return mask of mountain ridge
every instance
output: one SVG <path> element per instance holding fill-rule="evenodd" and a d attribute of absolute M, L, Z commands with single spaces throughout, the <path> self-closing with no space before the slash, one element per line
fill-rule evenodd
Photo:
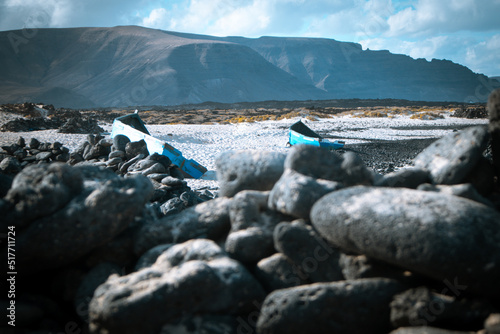
<path fill-rule="evenodd" d="M 360 44 L 323 38 L 283 37 L 262 37 L 254 39 L 235 36 L 221 37 L 166 31 L 134 26 L 119 26 L 110 28 L 62 28 L 37 29 L 36 35 L 23 43 L 13 44 L 13 38 L 22 36 L 22 30 L 0 32 L 0 63 L 5 65 L 0 70 L 0 103 L 11 103 L 29 101 L 43 102 L 66 107 L 121 107 L 135 105 L 175 105 L 199 103 L 209 101 L 228 103 L 273 100 L 316 100 L 362 98 L 388 98 L 427 101 L 467 101 L 473 99 L 483 102 L 482 96 L 477 97 L 477 87 L 488 78 L 481 74 L 474 73 L 464 66 L 445 60 L 414 59 L 408 56 L 393 54 L 388 51 L 363 50 Z"/>

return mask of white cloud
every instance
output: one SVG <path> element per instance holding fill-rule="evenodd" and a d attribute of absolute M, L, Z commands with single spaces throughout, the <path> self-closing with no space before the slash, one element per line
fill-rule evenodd
<path fill-rule="evenodd" d="M 350 41 L 355 41 L 369 37 L 373 37 L 381 34 L 388 30 L 387 18 L 394 13 L 394 9 L 390 0 L 356 0 L 351 2 L 344 2 L 343 6 L 339 6 L 333 11 L 325 16 L 317 16 L 313 19 L 307 32 L 311 36 L 321 36 Z"/>
<path fill-rule="evenodd" d="M 143 5 L 145 0 L 136 1 L 128 0 L 124 1 L 116 0 L 84 0 L 80 1 L 62 0 L 0 0 L 0 30 L 20 29 L 24 28 L 67 27 L 90 26 L 108 26 L 128 24 L 135 22 L 134 16 L 137 6 Z"/>
<path fill-rule="evenodd" d="M 390 27 L 387 36 L 423 36 L 432 34 L 447 33 L 461 31 L 490 30 L 500 28 L 500 24 L 498 20 L 498 14 L 500 11 L 500 1 L 494 0 L 456 0 L 446 1 L 424 0 L 418 0 L 413 7 L 408 7 L 391 16 L 387 21 Z"/>
<path fill-rule="evenodd" d="M 230 35 L 241 35 L 252 36 L 257 35 L 264 31 L 269 27 L 273 13 L 273 9 L 269 7 L 270 2 L 263 0 L 257 0 L 252 3 L 244 7 L 236 8 L 230 12 L 215 21 L 213 25 L 207 29 L 207 33 L 221 36 Z"/>
<path fill-rule="evenodd" d="M 149 27 L 186 32 L 201 33 L 206 33 L 220 19 L 226 17 L 239 8 L 234 2 L 227 0 L 215 0 L 211 1 L 195 0 L 190 0 L 174 6 L 170 10 L 163 7 L 158 7 L 151 10 L 148 16 L 144 17 L 142 21 L 142 25 Z"/>
<path fill-rule="evenodd" d="M 464 58 L 464 63 L 473 70 L 480 73 L 490 73 L 491 76 L 500 76 L 500 63 L 498 57 L 500 54 L 500 34 L 496 34 L 486 40 L 470 46 L 466 48 L 466 54 Z"/>
<path fill-rule="evenodd" d="M 332 15 L 347 8 L 353 9 L 361 5 L 365 4 L 365 0 L 356 0 L 349 2 L 338 0 L 244 0 L 237 1 L 225 0 L 191 0 L 184 2 L 182 6 L 169 10 L 159 7 L 150 11 L 142 21 L 144 26 L 173 30 L 222 36 L 233 35 L 240 35 L 248 37 L 255 37 L 266 35 L 298 36 L 305 33 L 309 35 L 323 33 L 322 29 L 327 30 L 331 28 L 331 19 L 327 19 L 322 23 L 324 16 Z M 312 21 L 316 22 L 319 28 L 316 30 L 307 28 Z M 386 3 L 390 0 L 371 0 L 367 3 Z M 353 21 L 349 21 L 337 26 L 344 28 L 349 26 Z"/>
<path fill-rule="evenodd" d="M 154 28 L 159 28 L 163 27 L 168 26 L 171 19 L 170 14 L 165 8 L 159 7 L 161 8 L 156 8 L 151 11 L 148 17 L 143 18 L 142 23 L 143 26 Z"/>

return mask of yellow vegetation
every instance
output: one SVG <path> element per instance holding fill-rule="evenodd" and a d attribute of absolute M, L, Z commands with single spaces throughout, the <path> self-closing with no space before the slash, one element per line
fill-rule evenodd
<path fill-rule="evenodd" d="M 410 119 L 433 120 L 431 119 L 441 119 L 445 117 L 440 114 L 435 112 L 431 112 L 425 111 L 427 112 L 421 112 L 414 114 L 410 116 Z"/>

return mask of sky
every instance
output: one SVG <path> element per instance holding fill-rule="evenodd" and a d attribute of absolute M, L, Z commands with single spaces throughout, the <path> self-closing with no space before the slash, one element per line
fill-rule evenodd
<path fill-rule="evenodd" d="M 491 76 L 500 76 L 500 0 L 76 0 L 0 0 L 0 31 L 26 28 L 107 27 L 122 25 L 136 25 L 158 29 L 219 36 L 240 36 L 252 38 L 263 36 L 306 37 L 318 37 L 360 43 L 364 49 L 379 50 L 388 50 L 393 53 L 406 54 L 414 58 L 436 59 L 447 59 L 466 66 L 475 72 Z"/>

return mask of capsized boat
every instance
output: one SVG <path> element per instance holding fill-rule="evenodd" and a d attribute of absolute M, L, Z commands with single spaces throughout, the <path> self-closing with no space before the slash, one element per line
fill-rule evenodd
<path fill-rule="evenodd" d="M 150 154 L 157 153 L 168 157 L 174 165 L 178 166 L 186 177 L 199 178 L 208 170 L 203 166 L 194 160 L 184 158 L 181 152 L 166 142 L 151 136 L 144 123 L 136 110 L 136 113 L 123 116 L 116 118 L 113 123 L 111 135 L 111 138 L 121 135 L 126 137 L 131 141 L 138 141 L 143 140 L 146 142 L 147 148 Z"/>
<path fill-rule="evenodd" d="M 292 146 L 299 144 L 304 144 L 322 147 L 334 150 L 340 149 L 344 147 L 345 143 L 344 141 L 335 140 L 334 142 L 330 142 L 330 141 L 324 138 L 312 130 L 307 126 L 299 120 L 299 121 L 291 125 L 289 129 L 289 140 L 288 144 Z"/>

